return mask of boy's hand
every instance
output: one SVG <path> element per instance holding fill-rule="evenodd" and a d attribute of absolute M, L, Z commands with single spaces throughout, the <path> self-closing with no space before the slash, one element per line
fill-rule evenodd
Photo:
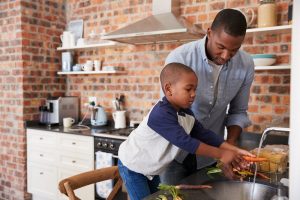
<path fill-rule="evenodd" d="M 249 168 L 249 167 L 251 163 L 247 162 L 243 159 L 243 156 L 247 156 L 254 157 L 256 156 L 247 151 L 239 148 L 236 148 L 237 155 L 235 159 L 234 159 L 232 163 L 233 167 L 237 169 L 238 170 Z"/>
<path fill-rule="evenodd" d="M 234 179 L 235 178 L 235 174 L 233 172 L 232 163 L 236 158 L 238 154 L 234 151 L 223 149 L 222 150 L 220 161 L 218 164 L 218 167 L 220 167 L 225 176 L 230 179 Z"/>

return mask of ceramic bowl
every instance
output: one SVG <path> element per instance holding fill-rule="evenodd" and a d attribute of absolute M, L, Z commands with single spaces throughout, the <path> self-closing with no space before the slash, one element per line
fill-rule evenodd
<path fill-rule="evenodd" d="M 253 54 L 252 56 L 255 66 L 268 66 L 273 65 L 276 61 L 276 55 L 272 54 Z"/>

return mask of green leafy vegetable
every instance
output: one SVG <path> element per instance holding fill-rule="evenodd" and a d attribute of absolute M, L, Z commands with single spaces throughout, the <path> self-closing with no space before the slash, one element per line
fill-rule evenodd
<path fill-rule="evenodd" d="M 176 188 L 176 186 L 164 184 L 160 184 L 158 187 L 158 189 L 168 191 L 172 196 L 173 200 L 182 200 L 182 198 L 181 198 L 179 193 L 179 189 Z"/>

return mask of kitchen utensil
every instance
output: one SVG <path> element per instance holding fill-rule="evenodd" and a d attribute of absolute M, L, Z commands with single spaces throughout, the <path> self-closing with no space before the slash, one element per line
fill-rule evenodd
<path fill-rule="evenodd" d="M 64 31 L 62 35 L 60 35 L 60 38 L 62 42 L 62 47 L 65 48 L 71 47 L 75 46 L 75 35 L 69 31 Z"/>
<path fill-rule="evenodd" d="M 92 71 L 93 69 L 93 61 L 90 60 L 86 61 L 86 63 L 82 66 L 82 70 L 87 71 Z"/>
<path fill-rule="evenodd" d="M 94 126 L 103 126 L 107 124 L 107 117 L 106 112 L 105 112 L 103 107 L 99 105 L 100 106 L 95 106 L 92 108 L 91 121 L 91 125 Z"/>
<path fill-rule="evenodd" d="M 277 24 L 277 18 L 276 5 L 275 0 L 261 0 L 258 9 L 258 27 L 269 27 L 276 26 Z"/>
<path fill-rule="evenodd" d="M 126 111 L 124 110 L 119 110 L 114 112 L 112 113 L 114 114 L 112 114 L 115 125 L 115 127 L 116 129 L 121 128 L 126 128 L 126 117 L 125 115 Z"/>
<path fill-rule="evenodd" d="M 269 66 L 275 63 L 276 61 L 276 55 L 272 54 L 253 54 L 252 56 L 255 66 Z"/>
<path fill-rule="evenodd" d="M 71 67 L 73 64 L 73 57 L 71 52 L 63 52 L 62 55 L 62 71 L 71 71 Z"/>
<path fill-rule="evenodd" d="M 67 128 L 71 127 L 74 123 L 76 121 L 72 118 L 63 118 L 63 126 Z"/>
<path fill-rule="evenodd" d="M 253 9 L 251 8 L 249 8 L 244 11 L 240 10 L 242 9 L 235 8 L 235 10 L 237 10 L 241 12 L 245 17 L 247 23 L 247 27 L 251 27 L 251 26 L 253 22 L 255 17 L 255 13 Z"/>

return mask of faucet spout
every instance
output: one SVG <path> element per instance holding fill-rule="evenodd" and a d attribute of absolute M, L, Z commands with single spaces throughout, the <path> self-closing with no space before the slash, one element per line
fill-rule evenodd
<path fill-rule="evenodd" d="M 272 131 L 285 132 L 289 133 L 290 132 L 290 128 L 278 127 L 270 127 L 266 129 L 265 129 L 262 135 L 262 141 L 264 141 L 267 135 Z"/>

